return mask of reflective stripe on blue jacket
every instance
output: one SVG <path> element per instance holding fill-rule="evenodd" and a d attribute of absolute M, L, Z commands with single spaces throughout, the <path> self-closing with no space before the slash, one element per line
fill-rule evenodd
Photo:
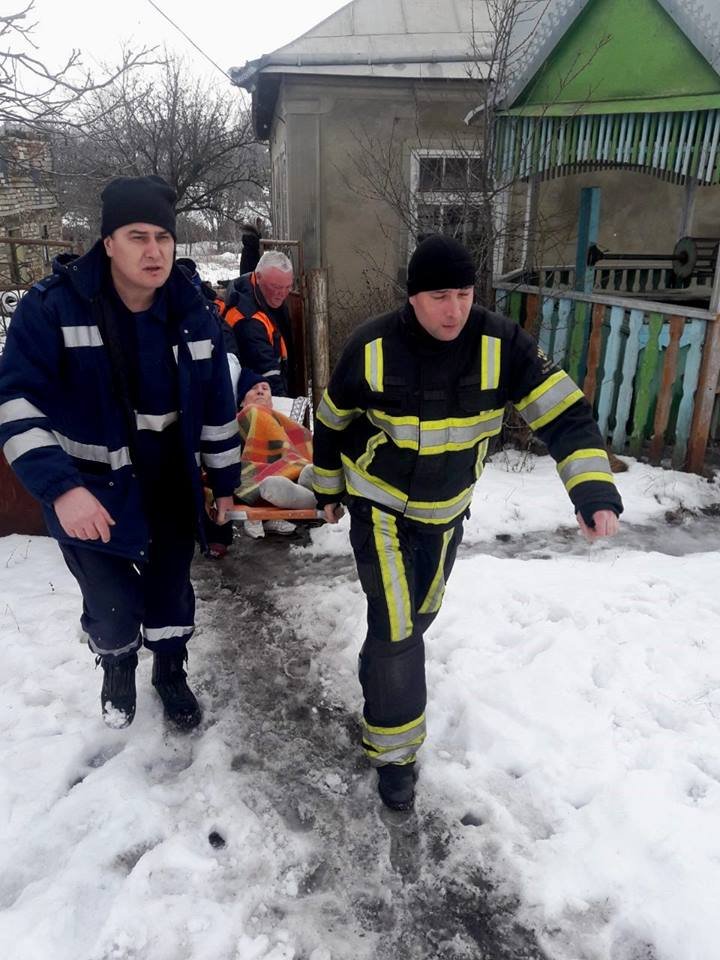
<path fill-rule="evenodd" d="M 83 545 L 139 560 L 147 555 L 148 528 L 141 500 L 140 486 L 131 457 L 128 425 L 114 392 L 111 364 L 95 320 L 106 257 L 100 241 L 88 254 L 71 262 L 56 262 L 53 274 L 33 287 L 23 298 L 13 317 L 0 363 L 0 441 L 6 458 L 26 488 L 42 502 L 49 533 L 61 542 L 80 543 L 63 532 L 51 505 L 58 497 L 75 486 L 85 486 L 98 498 L 116 522 L 108 544 L 90 540 Z M 178 422 L 184 463 L 192 482 L 196 518 L 200 519 L 204 506 L 199 464 L 203 464 L 214 496 L 230 496 L 238 484 L 240 471 L 240 443 L 233 396 L 221 331 L 213 310 L 178 267 L 174 267 L 160 294 L 166 298 L 169 342 L 177 363 L 178 411 L 137 410 L 138 429 L 162 429 L 166 423 Z"/>

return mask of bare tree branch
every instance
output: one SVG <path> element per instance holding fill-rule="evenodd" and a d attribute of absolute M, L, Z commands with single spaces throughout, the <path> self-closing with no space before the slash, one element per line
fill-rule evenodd
<path fill-rule="evenodd" d="M 107 89 L 133 68 L 156 62 L 152 49 L 144 48 L 138 51 L 124 50 L 120 62 L 112 68 L 106 68 L 103 76 L 96 78 L 82 68 L 80 52 L 73 49 L 59 68 L 52 69 L 36 56 L 37 45 L 33 42 L 32 33 L 37 24 L 27 19 L 35 6 L 32 0 L 24 8 L 9 14 L 0 14 L 0 124 L 22 125 L 25 129 L 46 132 L 73 122 L 73 110 L 83 103 L 90 94 Z"/>
<path fill-rule="evenodd" d="M 185 62 L 166 53 L 160 71 L 125 73 L 105 89 L 93 91 L 80 112 L 78 125 L 55 139 L 56 170 L 60 171 L 62 207 L 77 221 L 86 221 L 92 226 L 97 210 L 97 195 L 102 184 L 116 175 L 160 174 L 172 184 L 178 194 L 177 213 L 211 222 L 214 230 L 222 230 L 222 223 L 233 224 L 247 218 L 242 208 L 264 207 L 269 178 L 267 150 L 255 140 L 248 108 L 231 87 L 221 88 L 193 77 Z"/>

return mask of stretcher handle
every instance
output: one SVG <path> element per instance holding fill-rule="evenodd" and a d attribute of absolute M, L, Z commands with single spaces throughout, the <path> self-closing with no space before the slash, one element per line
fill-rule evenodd
<path fill-rule="evenodd" d="M 275 507 L 255 507 L 243 505 L 238 505 L 226 511 L 225 516 L 228 520 L 238 521 L 287 520 L 291 521 L 300 520 L 324 520 L 325 516 L 323 511 L 312 508 L 295 509 Z"/>

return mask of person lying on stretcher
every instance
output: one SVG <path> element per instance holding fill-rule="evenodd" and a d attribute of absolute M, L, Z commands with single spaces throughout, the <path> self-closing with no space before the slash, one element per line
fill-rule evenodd
<path fill-rule="evenodd" d="M 290 509 L 315 508 L 316 502 L 312 489 L 312 435 L 308 429 L 277 410 L 273 409 L 271 388 L 266 381 L 257 381 L 244 395 L 237 418 L 243 445 L 241 459 L 241 482 L 235 493 L 235 499 L 252 506 L 270 505 Z M 263 537 L 266 531 L 287 535 L 294 533 L 295 525 L 285 520 L 268 520 L 264 521 L 245 521 L 244 531 L 253 538 Z"/>

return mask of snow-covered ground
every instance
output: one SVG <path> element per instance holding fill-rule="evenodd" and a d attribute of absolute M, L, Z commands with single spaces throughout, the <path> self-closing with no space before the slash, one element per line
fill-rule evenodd
<path fill-rule="evenodd" d="M 217 288 L 219 281 L 233 279 L 239 275 L 239 254 L 228 252 L 216 255 L 208 254 L 194 257 L 200 277 L 204 280 Z"/>
<path fill-rule="evenodd" d="M 477 863 L 501 892 L 519 900 L 519 914 L 553 960 L 716 960 L 720 933 L 716 896 L 720 871 L 720 589 L 718 484 L 634 463 L 617 479 L 626 503 L 625 530 L 615 541 L 588 546 L 572 530 L 573 516 L 550 459 L 501 455 L 487 466 L 441 614 L 426 637 L 430 735 L 422 752 L 417 816 L 446 823 L 468 864 Z M 0 955 L 8 960 L 340 960 L 385 956 L 343 912 L 349 893 L 325 880 L 322 911 L 304 898 L 319 867 L 308 824 L 319 812 L 303 799 L 290 819 L 274 816 L 265 796 L 293 796 L 292 771 L 272 769 L 281 747 L 260 758 L 239 741 L 239 724 L 262 745 L 277 731 L 257 710 L 236 669 L 250 623 L 228 623 L 229 592 L 220 582 L 222 567 L 200 566 L 199 630 L 190 664 L 208 713 L 201 732 L 186 738 L 163 729 L 160 706 L 149 690 L 149 659 L 141 657 L 138 716 L 127 732 L 107 731 L 99 716 L 100 677 L 78 635 L 78 590 L 51 541 L 11 536 L 0 541 L 1 740 L 0 747 Z M 312 546 L 291 548 L 284 581 L 268 594 L 308 653 L 308 663 L 284 658 L 281 630 L 253 684 L 271 702 L 278 676 L 297 678 L 297 700 L 286 704 L 288 717 L 313 717 L 325 699 L 302 701 L 312 684 L 348 716 L 360 705 L 355 662 L 364 631 L 362 595 L 351 571 L 345 523 L 313 531 Z M 356 833 L 374 828 L 362 811 L 377 808 L 371 773 L 341 751 L 338 769 L 301 771 L 328 802 L 347 791 Z M 287 756 L 313 755 L 301 733 Z M 357 887 L 373 888 L 366 864 L 357 866 Z M 413 957 L 480 956 L 429 949 Z M 225 845 L 208 842 L 216 831 Z"/>

